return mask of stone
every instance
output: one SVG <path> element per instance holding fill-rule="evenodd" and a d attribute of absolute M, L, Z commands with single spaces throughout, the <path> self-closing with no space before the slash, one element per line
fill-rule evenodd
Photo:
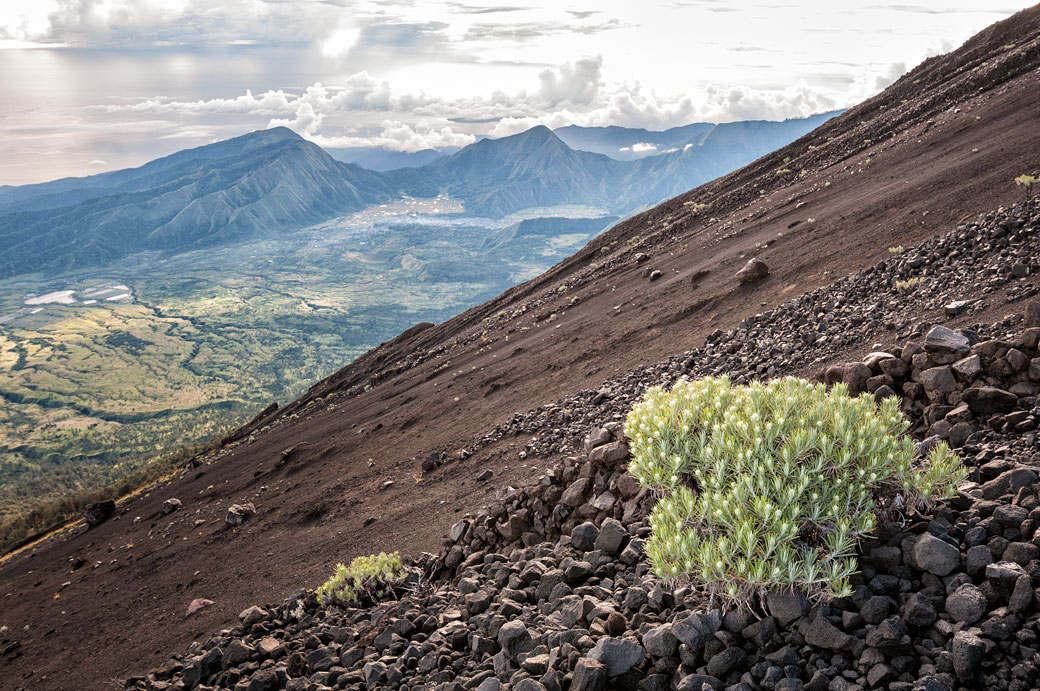
<path fill-rule="evenodd" d="M 985 643 L 976 635 L 968 631 L 962 630 L 955 633 L 952 645 L 952 663 L 958 679 L 963 682 L 970 682 L 977 676 L 986 648 Z"/>
<path fill-rule="evenodd" d="M 469 528 L 470 524 L 468 520 L 463 519 L 454 524 L 449 531 L 449 540 L 454 543 L 458 543 L 466 533 Z"/>
<path fill-rule="evenodd" d="M 704 691 L 705 686 L 713 690 L 717 690 L 722 688 L 722 682 L 717 678 L 701 674 L 690 674 L 681 678 L 676 687 L 676 691 Z"/>
<path fill-rule="evenodd" d="M 255 653 L 255 649 L 249 646 L 239 639 L 233 639 L 231 643 L 224 648 L 224 663 L 226 667 L 232 666 L 236 666 L 246 661 Z"/>
<path fill-rule="evenodd" d="M 224 520 L 228 525 L 235 526 L 241 525 L 249 516 L 255 514 L 256 510 L 254 504 L 250 503 L 244 504 L 234 504 L 230 506 Z"/>
<path fill-rule="evenodd" d="M 947 316 L 952 317 L 958 316 L 968 309 L 971 303 L 967 300 L 957 300 L 949 303 L 944 306 L 944 310 Z"/>
<path fill-rule="evenodd" d="M 927 597 L 921 593 L 915 593 L 907 600 L 902 609 L 902 616 L 905 622 L 911 626 L 922 628 L 930 627 L 937 620 L 937 614 L 935 608 Z"/>
<path fill-rule="evenodd" d="M 1032 606 L 1035 598 L 1035 592 L 1033 588 L 1030 576 L 1023 574 L 1017 579 L 1013 590 L 1008 602 L 1008 610 L 1013 613 L 1024 613 Z"/>
<path fill-rule="evenodd" d="M 525 624 L 519 620 L 512 620 L 502 625 L 498 634 L 498 641 L 504 652 L 511 658 L 515 658 L 519 653 L 528 651 L 533 647 L 532 638 Z"/>
<path fill-rule="evenodd" d="M 575 691 L 601 691 L 606 687 L 607 677 L 607 670 L 605 665 L 599 661 L 583 657 L 578 660 L 574 668 L 570 690 Z"/>
<path fill-rule="evenodd" d="M 252 606 L 238 614 L 243 627 L 248 628 L 257 623 L 266 619 L 270 615 L 267 611 L 257 606 Z"/>
<path fill-rule="evenodd" d="M 1040 327 L 1040 300 L 1031 300 L 1026 306 L 1024 312 L 1023 327 L 1027 328 L 1036 327 Z"/>
<path fill-rule="evenodd" d="M 587 552 L 592 550 L 598 537 L 599 532 L 594 523 L 586 522 L 575 527 L 571 533 L 571 545 L 577 550 L 581 552 Z"/>
<path fill-rule="evenodd" d="M 922 383 L 927 391 L 946 393 L 957 390 L 957 384 L 951 367 L 947 366 L 940 366 L 931 368 L 923 371 L 920 375 Z"/>
<path fill-rule="evenodd" d="M 718 625 L 711 622 L 707 616 L 699 613 L 695 613 L 674 623 L 671 631 L 675 637 L 692 651 L 698 651 L 702 649 L 718 629 Z"/>
<path fill-rule="evenodd" d="M 729 672 L 743 663 L 746 658 L 746 652 L 740 647 L 732 646 L 724 649 L 710 658 L 707 665 L 706 670 L 709 675 L 719 678 L 724 678 Z"/>
<path fill-rule="evenodd" d="M 258 642 L 256 650 L 259 655 L 263 658 L 276 658 L 283 654 L 285 649 L 279 640 L 269 636 L 265 636 Z"/>
<path fill-rule="evenodd" d="M 924 347 L 927 352 L 931 352 L 967 354 L 971 345 L 969 339 L 964 335 L 942 326 L 935 326 L 925 335 Z"/>
<path fill-rule="evenodd" d="M 599 534 L 594 543 L 594 548 L 612 556 L 617 554 L 625 540 L 630 535 L 619 520 L 612 518 L 607 518 L 600 527 Z"/>
<path fill-rule="evenodd" d="M 185 617 L 189 617 L 204 608 L 214 604 L 214 601 L 203 598 L 197 598 L 192 600 L 187 609 Z"/>
<path fill-rule="evenodd" d="M 982 415 L 991 415 L 997 413 L 1008 413 L 1016 407 L 1018 399 L 1014 394 L 1001 389 L 989 386 L 971 388 L 961 392 L 962 401 L 968 405 L 974 413 Z"/>
<path fill-rule="evenodd" d="M 966 570 L 968 574 L 974 577 L 982 574 L 986 566 L 993 563 L 993 556 L 988 546 L 984 545 L 974 545 L 967 550 L 966 557 Z"/>
<path fill-rule="evenodd" d="M 819 615 L 802 625 L 802 633 L 807 644 L 819 648 L 837 650 L 845 648 L 852 643 L 852 636 L 840 630 L 824 617 Z"/>
<path fill-rule="evenodd" d="M 771 616 L 767 616 L 744 627 L 741 634 L 744 638 L 753 642 L 759 647 L 765 647 L 777 633 L 778 629 L 775 619 Z"/>
<path fill-rule="evenodd" d="M 587 488 L 589 482 L 587 478 L 580 478 L 571 483 L 564 491 L 561 497 L 560 501 L 563 505 L 576 508 L 582 505 L 585 501 L 585 495 Z"/>
<path fill-rule="evenodd" d="M 959 565 L 960 553 L 956 547 L 928 533 L 924 533 L 918 541 L 914 548 L 914 558 L 919 568 L 923 570 L 938 576 L 945 576 L 949 574 Z"/>
<path fill-rule="evenodd" d="M 251 677 L 245 691 L 274 691 L 279 688 L 279 679 L 277 674 L 272 668 L 256 670 Z"/>
<path fill-rule="evenodd" d="M 987 580 L 992 584 L 1005 592 L 1010 592 L 1015 586 L 1020 576 L 1026 574 L 1026 571 L 1017 563 L 1005 561 L 1000 561 L 986 566 L 985 573 Z"/>
<path fill-rule="evenodd" d="M 769 267 L 761 260 L 756 258 L 752 258 L 734 275 L 741 284 L 752 283 L 764 279 L 769 273 Z"/>
<path fill-rule="evenodd" d="M 182 508 L 182 502 L 176 498 L 169 498 L 162 503 L 162 510 L 164 514 L 169 514 Z"/>
<path fill-rule="evenodd" d="M 842 379 L 848 387 L 850 395 L 857 395 L 867 390 L 867 383 L 871 377 L 871 371 L 869 367 L 861 362 L 855 362 L 844 364 L 842 372 Z"/>
<path fill-rule="evenodd" d="M 995 520 L 1004 527 L 1018 527 L 1029 517 L 1029 511 L 1021 506 L 1010 504 L 1002 504 L 995 509 L 992 515 Z"/>
<path fill-rule="evenodd" d="M 983 593 L 974 584 L 968 583 L 962 585 L 952 594 L 947 598 L 945 606 L 947 612 L 955 622 L 971 625 L 983 617 L 987 610 L 987 601 Z"/>
<path fill-rule="evenodd" d="M 629 454 L 629 450 L 627 445 L 623 440 L 602 445 L 592 450 L 589 455 L 590 462 L 603 465 L 610 465 L 618 463 L 627 459 Z"/>
<path fill-rule="evenodd" d="M 584 447 L 586 452 L 590 452 L 595 448 L 603 445 L 612 441 L 613 437 L 609 430 L 601 427 L 591 429 L 584 439 Z"/>
<path fill-rule="evenodd" d="M 950 366 L 952 371 L 960 378 L 966 381 L 971 381 L 983 374 L 983 368 L 981 358 L 977 353 L 968 357 L 960 359 Z"/>
<path fill-rule="evenodd" d="M 678 644 L 678 640 L 672 632 L 672 625 L 669 623 L 652 628 L 643 635 L 642 643 L 646 651 L 653 657 L 668 657 L 675 654 Z"/>
<path fill-rule="evenodd" d="M 614 677 L 623 674 L 632 668 L 642 663 L 646 655 L 645 649 L 638 644 L 627 639 L 608 637 L 604 637 L 599 639 L 588 656 L 592 659 L 605 664 L 608 677 Z"/>
<path fill-rule="evenodd" d="M 781 627 L 785 627 L 799 618 L 805 616 L 809 611 L 809 604 L 803 593 L 798 590 L 786 590 L 782 591 L 770 591 L 766 597 L 766 604 L 770 614 L 775 618 Z"/>
<path fill-rule="evenodd" d="M 116 506 L 114 500 L 109 500 L 88 504 L 84 511 L 84 518 L 89 528 L 94 528 L 108 520 L 115 512 Z"/>
<path fill-rule="evenodd" d="M 597 496 L 589 503 L 596 511 L 609 513 L 612 509 L 616 500 L 612 493 L 608 491 L 604 491 Z"/>
<path fill-rule="evenodd" d="M 511 687 L 512 691 L 546 691 L 546 687 L 539 682 L 529 678 L 519 681 Z"/>

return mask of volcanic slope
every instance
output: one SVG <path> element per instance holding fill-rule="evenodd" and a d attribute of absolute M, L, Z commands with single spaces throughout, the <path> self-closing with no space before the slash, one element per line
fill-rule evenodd
<path fill-rule="evenodd" d="M 530 484 L 572 444 L 554 432 L 573 410 L 565 405 L 516 419 L 517 414 L 572 395 L 598 406 L 630 371 L 702 345 L 706 337 L 869 267 L 884 274 L 896 250 L 954 230 L 961 221 L 1023 199 L 1012 178 L 1037 169 L 1040 151 L 1034 128 L 1040 114 L 1040 7 L 990 27 L 951 54 L 930 59 L 880 94 L 776 153 L 617 226 L 547 273 L 441 325 L 418 325 L 312 388 L 304 397 L 263 418 L 199 467 L 120 505 L 116 518 L 86 533 L 77 529 L 9 558 L 1 568 L 7 629 L 0 637 L 5 683 L 15 688 L 49 689 L 100 688 L 106 680 L 155 667 L 168 653 L 233 620 L 243 608 L 325 580 L 335 562 L 378 550 L 435 551 L 458 516 L 492 502 L 496 489 Z M 850 306 L 824 290 L 798 327 L 813 334 L 812 359 L 801 364 L 806 371 L 912 330 L 910 321 L 935 319 L 922 302 L 900 297 L 889 299 L 921 313 L 874 320 L 869 316 L 888 304 L 855 293 L 857 317 L 838 317 Z M 759 375 L 788 371 L 797 354 L 749 343 L 746 329 L 709 343 L 702 352 L 727 354 Z M 732 274 L 752 255 L 771 267 L 771 276 L 753 287 L 738 288 Z M 254 501 L 258 514 L 237 529 L 224 528 L 223 515 L 231 502 Z M 942 270 L 913 254 L 899 270 L 926 279 Z M 424 475 L 420 464 L 436 451 L 457 460 Z M 196 597 L 210 597 L 216 604 L 186 619 L 186 604 Z M 164 517 L 159 505 L 172 496 L 185 503 L 180 513 Z M 643 274 L 647 268 L 662 272 L 656 281 Z M 491 480 L 475 479 L 490 469 Z"/>

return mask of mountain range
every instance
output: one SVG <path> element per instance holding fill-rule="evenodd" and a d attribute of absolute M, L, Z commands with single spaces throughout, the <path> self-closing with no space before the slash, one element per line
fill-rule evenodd
<path fill-rule="evenodd" d="M 571 148 L 561 137 L 541 125 L 511 137 L 483 140 L 419 167 L 374 171 L 341 161 L 282 126 L 170 155 L 134 169 L 18 187 L 0 187 L 0 278 L 36 271 L 58 272 L 67 268 L 101 264 L 138 251 L 180 252 L 300 228 L 404 196 L 429 197 L 446 194 L 462 202 L 468 215 L 498 218 L 527 209 L 577 204 L 595 207 L 607 214 L 624 215 L 736 169 L 811 130 L 834 115 L 830 113 L 779 123 L 753 122 L 704 127 L 697 125 L 657 134 L 670 137 L 694 135 L 667 153 L 624 162 L 602 154 Z M 565 136 L 586 143 L 600 136 L 597 131 L 566 127 Z M 612 141 L 623 141 L 613 128 L 606 128 Z M 644 131 L 624 130 L 625 136 L 638 138 Z"/>

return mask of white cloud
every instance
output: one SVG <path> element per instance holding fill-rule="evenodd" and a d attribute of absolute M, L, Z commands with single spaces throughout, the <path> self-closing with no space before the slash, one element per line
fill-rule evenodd
<path fill-rule="evenodd" d="M 329 148 L 380 147 L 392 150 L 412 153 L 428 149 L 453 148 L 463 147 L 476 141 L 476 137 L 470 134 L 456 132 L 449 126 L 437 128 L 422 120 L 413 127 L 400 121 L 387 120 L 382 123 L 383 130 L 376 136 L 370 137 L 331 136 L 316 136 L 310 138 L 318 145 Z"/>
<path fill-rule="evenodd" d="M 108 164 L 106 161 L 98 159 L 92 159 L 87 165 L 97 167 L 102 166 L 107 166 Z"/>
<path fill-rule="evenodd" d="M 556 69 L 546 69 L 539 74 L 540 84 L 538 94 L 550 105 L 568 104 L 585 105 L 595 102 L 599 93 L 603 60 L 602 56 L 583 58 L 571 64 L 565 64 Z"/>
<path fill-rule="evenodd" d="M 663 95 L 638 83 L 608 83 L 602 78 L 603 58 L 595 55 L 540 72 L 537 90 L 512 92 L 496 91 L 482 97 L 446 98 L 421 92 L 396 92 L 389 82 L 362 71 L 350 76 L 337 86 L 316 83 L 297 93 L 277 89 L 258 94 L 248 91 L 238 97 L 188 101 L 157 97 L 133 103 L 91 106 L 89 111 L 192 117 L 199 121 L 211 117 L 242 115 L 266 118 L 269 127 L 285 126 L 316 142 L 332 147 L 381 146 L 402 151 L 461 146 L 475 141 L 474 133 L 485 133 L 493 137 L 508 136 L 541 124 L 553 128 L 574 124 L 589 126 L 617 125 L 657 130 L 698 122 L 726 122 L 755 119 L 778 120 L 801 117 L 848 106 L 882 89 L 906 70 L 900 62 L 851 82 L 846 97 L 838 99 L 813 88 L 802 79 L 782 89 L 758 89 L 743 85 L 709 83 L 701 92 Z M 189 132 L 206 129 L 204 121 L 175 136 L 190 138 Z M 633 152 L 650 152 L 652 145 L 644 143 L 632 147 Z M 453 125 L 449 122 L 487 123 L 481 127 Z"/>
<path fill-rule="evenodd" d="M 646 142 L 638 142 L 629 147 L 621 147 L 618 151 L 637 153 L 644 153 L 657 151 L 657 147 L 655 144 Z"/>
<path fill-rule="evenodd" d="M 306 137 L 312 137 L 320 127 L 324 118 L 324 114 L 315 112 L 313 105 L 306 101 L 299 101 L 293 119 L 283 119 L 275 118 L 270 120 L 268 127 L 285 126 Z"/>

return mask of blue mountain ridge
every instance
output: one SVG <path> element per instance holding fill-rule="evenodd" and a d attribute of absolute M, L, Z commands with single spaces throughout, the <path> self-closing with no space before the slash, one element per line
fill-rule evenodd
<path fill-rule="evenodd" d="M 693 129 L 694 136 L 667 153 L 624 162 L 602 154 L 573 149 L 550 129 L 540 126 L 510 137 L 480 140 L 451 155 L 440 157 L 423 166 L 379 172 L 342 162 L 287 128 L 276 127 L 172 154 L 136 168 L 19 187 L 0 187 L 0 277 L 105 263 L 140 250 L 181 252 L 300 228 L 404 196 L 429 197 L 444 193 L 462 202 L 468 215 L 498 218 L 529 208 L 581 203 L 619 216 L 675 195 L 738 168 L 814 129 L 834 114 L 824 114 L 796 121 L 736 123 Z"/>

